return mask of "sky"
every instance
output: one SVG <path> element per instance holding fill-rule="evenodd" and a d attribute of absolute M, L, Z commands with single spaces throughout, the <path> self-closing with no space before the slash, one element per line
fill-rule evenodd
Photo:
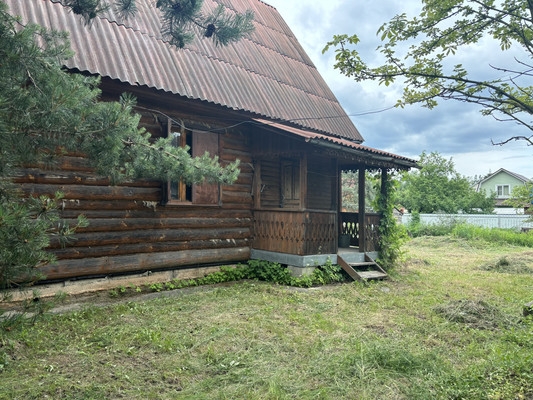
<path fill-rule="evenodd" d="M 415 159 L 423 152 L 437 152 L 447 159 L 452 159 L 458 172 L 468 177 L 496 172 L 500 167 L 533 179 L 533 147 L 527 146 L 525 141 L 512 142 L 502 146 L 494 146 L 490 141 L 499 142 L 516 135 L 530 135 L 529 130 L 512 122 L 500 122 L 491 117 L 481 115 L 479 106 L 451 100 L 441 101 L 436 108 L 429 110 L 418 105 L 407 106 L 403 108 L 392 108 L 401 95 L 402 88 L 398 85 L 386 86 L 371 82 L 358 83 L 334 69 L 334 50 L 322 53 L 325 44 L 336 34 L 357 34 L 361 41 L 358 50 L 367 62 L 380 55 L 375 49 L 380 44 L 376 33 L 379 27 L 396 15 L 405 12 L 409 18 L 420 14 L 420 0 L 381 0 L 377 2 L 346 0 L 316 0 L 305 2 L 298 0 L 262 0 L 278 10 L 364 138 L 365 145 Z M 489 65 L 499 65 L 509 55 L 500 51 L 498 47 L 488 42 L 483 42 L 458 55 L 460 63 L 466 66 L 473 77 L 477 69 L 484 73 L 490 69 Z"/>

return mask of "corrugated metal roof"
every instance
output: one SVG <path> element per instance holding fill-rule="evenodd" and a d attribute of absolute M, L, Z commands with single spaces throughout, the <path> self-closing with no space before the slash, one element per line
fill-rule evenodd
<path fill-rule="evenodd" d="M 259 0 L 204 0 L 204 7 L 211 10 L 221 3 L 228 9 L 241 12 L 251 8 L 255 14 L 255 30 L 250 37 L 224 47 L 216 47 L 211 40 L 198 38 L 185 49 L 176 49 L 163 41 L 160 32 L 161 22 L 152 0 L 137 0 L 139 11 L 135 17 L 124 21 L 110 10 L 87 27 L 80 17 L 61 5 L 58 0 L 5 0 L 13 14 L 20 15 L 24 21 L 30 21 L 46 27 L 69 32 L 75 56 L 66 62 L 66 66 L 135 85 L 144 85 L 194 99 L 210 102 L 233 109 L 247 111 L 263 117 L 288 123 L 327 134 L 362 142 L 363 139 L 276 9 Z"/>
<path fill-rule="evenodd" d="M 412 159 L 376 149 L 368 147 L 350 140 L 333 137 L 315 132 L 305 130 L 279 123 L 258 118 L 253 119 L 260 124 L 285 131 L 297 136 L 304 138 L 306 142 L 314 143 L 318 145 L 334 147 L 337 146 L 339 150 L 353 153 L 373 161 L 380 163 L 387 162 L 399 166 L 409 168 L 417 167 L 416 162 Z"/>

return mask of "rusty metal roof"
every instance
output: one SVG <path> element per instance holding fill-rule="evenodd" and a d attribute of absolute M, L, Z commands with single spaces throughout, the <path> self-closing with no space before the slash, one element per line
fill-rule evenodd
<path fill-rule="evenodd" d="M 236 110 L 241 110 L 284 123 L 359 142 L 364 140 L 276 9 L 259 0 L 204 0 L 204 8 L 211 9 L 222 3 L 227 9 L 241 12 L 250 9 L 254 11 L 255 30 L 249 37 L 224 47 L 218 47 L 210 40 L 199 38 L 182 50 L 171 46 L 162 39 L 160 32 L 161 22 L 152 0 L 136 0 L 139 11 L 135 17 L 124 20 L 110 11 L 98 18 L 88 27 L 80 17 L 61 5 L 58 0 L 5 0 L 13 15 L 20 15 L 23 21 L 30 21 L 46 27 L 69 32 L 75 56 L 66 62 L 67 67 L 119 80 L 134 85 L 143 85 L 193 99 L 209 102 Z"/>

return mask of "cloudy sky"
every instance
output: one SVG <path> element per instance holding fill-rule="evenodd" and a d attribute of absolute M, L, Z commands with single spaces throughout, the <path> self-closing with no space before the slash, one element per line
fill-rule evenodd
<path fill-rule="evenodd" d="M 447 158 L 453 158 L 457 171 L 466 176 L 483 175 L 504 168 L 533 179 L 533 147 L 526 146 L 525 142 L 513 142 L 500 147 L 491 145 L 491 139 L 497 142 L 516 135 L 529 135 L 529 131 L 511 122 L 499 122 L 490 117 L 483 117 L 476 105 L 444 100 L 434 110 L 428 110 L 417 105 L 409 106 L 403 109 L 386 109 L 394 105 L 402 92 L 399 86 L 382 86 L 372 83 L 358 83 L 343 76 L 333 68 L 334 52 L 321 53 L 325 45 L 336 34 L 357 34 L 361 40 L 359 50 L 367 62 L 378 54 L 375 50 L 379 43 L 376 34 L 378 27 L 396 14 L 405 12 L 409 16 L 419 15 L 421 0 L 381 0 L 377 2 L 346 0 L 314 0 L 308 3 L 297 0 L 263 0 L 278 10 L 315 64 L 365 139 L 365 145 L 416 159 L 423 151 L 430 152 L 436 151 Z M 500 65 L 508 56 L 490 43 L 483 43 L 470 49 L 464 54 L 459 55 L 460 60 L 471 72 L 478 68 L 487 72 L 489 63 Z"/>

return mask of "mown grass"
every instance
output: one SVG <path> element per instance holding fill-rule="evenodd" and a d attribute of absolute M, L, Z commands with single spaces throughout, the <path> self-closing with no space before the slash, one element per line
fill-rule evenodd
<path fill-rule="evenodd" d="M 299 289 L 253 281 L 170 292 L 157 299 L 130 298 L 123 303 L 57 315 L 48 315 L 31 326 L 2 332 L 0 344 L 0 399 L 7 399 L 446 399 L 533 399 L 533 321 L 522 317 L 522 306 L 533 299 L 533 273 L 481 268 L 500 263 L 500 259 L 523 261 L 531 267 L 531 250 L 517 246 L 507 246 L 443 236 L 415 238 L 405 245 L 406 262 L 394 271 L 392 280 L 368 285 L 353 283 L 306 289 Z"/>

